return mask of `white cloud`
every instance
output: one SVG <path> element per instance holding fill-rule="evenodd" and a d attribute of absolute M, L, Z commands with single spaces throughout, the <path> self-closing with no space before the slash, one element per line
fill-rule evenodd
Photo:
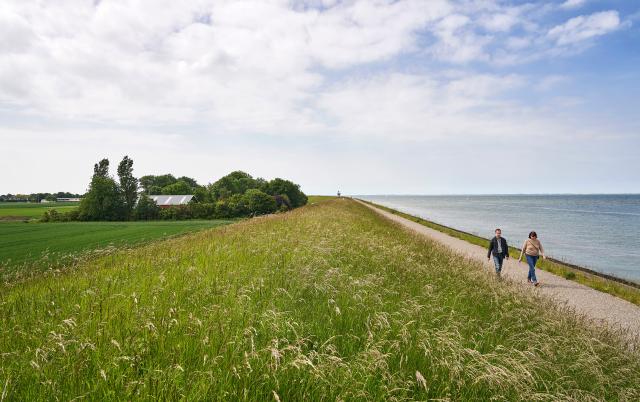
<path fill-rule="evenodd" d="M 611 10 L 609 11 L 599 12 L 586 16 L 580 16 L 572 18 L 563 24 L 556 26 L 549 30 L 548 36 L 556 41 L 560 45 L 565 45 L 577 43 L 594 37 L 601 36 L 614 31 L 620 27 L 621 23 L 618 12 Z"/>
<path fill-rule="evenodd" d="M 83 153 L 82 164 L 101 156 L 103 150 L 115 156 L 135 149 L 146 171 L 154 171 L 153 157 L 180 159 L 199 152 L 194 169 L 207 165 L 211 146 L 217 150 L 221 140 L 274 138 L 295 142 L 299 137 L 337 141 L 458 141 L 500 137 L 512 140 L 529 135 L 550 138 L 581 130 L 578 124 L 565 124 L 555 115 L 517 97 L 531 89 L 539 91 L 536 95 L 550 97 L 565 79 L 559 75 L 531 77 L 510 73 L 509 66 L 584 50 L 579 44 L 620 29 L 623 24 L 615 10 L 572 18 L 557 27 L 548 26 L 547 14 L 558 11 L 557 3 L 511 5 L 498 0 L 358 0 L 343 2 L 328 0 L 297 1 L 155 0 L 127 0 L 31 2 L 20 0 L 4 0 L 0 6 L 0 141 L 20 151 L 3 158 L 8 167 L 30 158 L 31 152 L 46 154 L 49 148 L 62 155 L 72 149 Z M 271 161 L 281 175 L 287 158 L 293 158 L 289 149 L 273 151 L 271 159 L 254 149 L 250 155 L 252 168 Z M 221 159 L 234 168 L 234 155 L 246 156 L 236 149 Z M 309 150 L 298 162 L 315 153 Z"/>
<path fill-rule="evenodd" d="M 193 0 L 187 2 L 147 1 L 132 3 L 121 1 L 87 2 L 45 3 L 37 5 L 15 1 L 12 8 L 0 10 L 7 40 L 0 51 L 11 52 L 26 48 L 27 44 L 11 39 L 15 37 L 31 41 L 32 50 L 22 54 L 11 54 L 0 59 L 0 102 L 19 104 L 50 116 L 133 123 L 149 119 L 160 124 L 169 122 L 182 123 L 204 120 L 228 129 L 266 130 L 282 124 L 290 116 L 300 125 L 310 124 L 300 107 L 323 80 L 323 76 L 314 71 L 317 67 L 339 69 L 385 60 L 415 48 L 416 33 L 427 23 L 446 14 L 450 9 L 445 1 L 362 1 L 331 6 L 324 10 L 312 9 L 294 10 L 284 1 L 261 1 L 221 2 Z"/>
<path fill-rule="evenodd" d="M 567 0 L 559 7 L 566 9 L 573 9 L 581 7 L 586 3 L 586 0 Z"/>
<path fill-rule="evenodd" d="M 516 25 L 520 22 L 519 18 L 515 15 L 503 13 L 496 14 L 490 15 L 480 19 L 480 25 L 486 29 L 490 31 L 501 32 L 505 32 L 510 30 Z"/>

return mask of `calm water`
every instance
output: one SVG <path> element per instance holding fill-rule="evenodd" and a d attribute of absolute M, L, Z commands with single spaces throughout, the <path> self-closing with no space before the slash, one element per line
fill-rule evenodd
<path fill-rule="evenodd" d="M 640 281 L 640 194 L 632 195 L 505 195 L 467 196 L 362 196 L 358 197 L 445 225 L 488 238 L 492 236 L 496 226 L 501 228 L 510 245 L 520 247 L 531 229 L 536 231 L 548 255 L 564 261 L 635 281 Z"/>

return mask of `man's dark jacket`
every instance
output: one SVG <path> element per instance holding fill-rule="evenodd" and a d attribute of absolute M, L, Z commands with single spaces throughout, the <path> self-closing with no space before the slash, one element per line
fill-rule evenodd
<path fill-rule="evenodd" d="M 507 257 L 509 257 L 509 254 L 508 247 L 506 239 L 505 239 L 501 237 L 499 240 L 501 241 L 501 245 L 502 253 L 498 254 L 498 243 L 497 245 L 498 238 L 497 237 L 493 237 L 490 242 L 487 255 L 488 259 L 491 255 L 497 256 L 502 258 Z"/>

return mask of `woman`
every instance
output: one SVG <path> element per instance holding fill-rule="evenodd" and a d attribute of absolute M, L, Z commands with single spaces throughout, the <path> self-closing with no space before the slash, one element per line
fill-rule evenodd
<path fill-rule="evenodd" d="M 535 267 L 538 260 L 541 255 L 543 259 L 546 259 L 542 245 L 538 239 L 535 230 L 529 233 L 528 239 L 524 243 L 520 254 L 519 261 L 523 260 L 522 259 L 522 255 L 525 254 L 528 265 L 529 265 L 528 282 L 533 284 L 535 286 L 539 286 L 535 273 Z"/>

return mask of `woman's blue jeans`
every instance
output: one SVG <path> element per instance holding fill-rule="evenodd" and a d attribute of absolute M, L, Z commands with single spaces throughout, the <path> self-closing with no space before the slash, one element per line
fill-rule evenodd
<path fill-rule="evenodd" d="M 526 259 L 529 266 L 528 279 L 529 280 L 534 283 L 537 283 L 537 279 L 535 273 L 535 267 L 537 262 L 539 258 L 539 256 L 534 256 L 526 255 Z"/>

